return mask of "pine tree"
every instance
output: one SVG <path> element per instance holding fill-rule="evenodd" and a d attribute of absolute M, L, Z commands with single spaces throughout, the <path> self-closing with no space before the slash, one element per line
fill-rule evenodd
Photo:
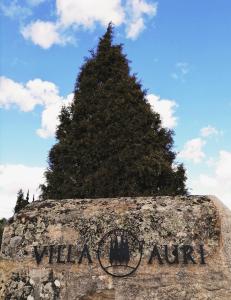
<path fill-rule="evenodd" d="M 0 219 L 0 249 L 1 251 L 1 246 L 3 234 L 4 228 L 7 222 L 8 221 L 4 218 Z"/>
<path fill-rule="evenodd" d="M 91 50 L 91 57 L 86 59 L 77 78 L 74 93 L 73 103 L 68 107 L 63 107 L 60 116 L 60 124 L 56 133 L 57 142 L 51 149 L 49 155 L 49 166 L 45 174 L 46 178 L 46 184 L 41 186 L 42 190 L 42 198 L 85 198 L 133 196 L 174 195 L 187 193 L 185 186 L 186 175 L 183 165 L 177 166 L 174 162 L 176 155 L 172 149 L 173 145 L 173 132 L 162 127 L 159 114 L 152 111 L 146 99 L 146 94 L 136 76 L 130 74 L 129 62 L 122 52 L 122 45 L 112 45 L 113 28 L 110 23 L 106 32 L 100 40 L 95 52 Z"/>
<path fill-rule="evenodd" d="M 29 191 L 28 189 L 26 199 L 24 200 L 28 203 L 26 204 L 29 204 Z"/>
<path fill-rule="evenodd" d="M 19 191 L 18 191 L 16 204 L 14 209 L 14 213 L 17 213 L 22 209 L 29 204 L 29 191 L 28 191 L 26 199 L 24 199 L 24 194 L 21 188 Z"/>

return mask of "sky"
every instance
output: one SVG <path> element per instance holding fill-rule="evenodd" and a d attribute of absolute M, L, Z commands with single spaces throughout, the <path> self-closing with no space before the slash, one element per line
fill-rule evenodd
<path fill-rule="evenodd" d="M 47 159 L 49 150 L 55 142 L 54 134 L 58 122 L 57 117 L 62 105 L 66 105 L 72 101 L 75 80 L 85 57 L 89 56 L 89 50 L 96 48 L 99 38 L 104 33 L 108 23 L 112 21 L 115 27 L 114 42 L 123 44 L 125 53 L 130 61 L 131 73 L 136 73 L 147 93 L 147 98 L 153 109 L 160 114 L 163 126 L 174 130 L 174 149 L 177 154 L 176 162 L 183 162 L 187 170 L 187 186 L 191 194 L 215 195 L 227 206 L 231 208 L 231 40 L 231 0 L 158 0 L 2 0 L 0 4 L 0 162 L 0 217 L 10 217 L 13 213 L 18 190 L 22 188 L 26 194 L 29 188 L 31 200 L 33 193 L 38 199 L 40 185 L 44 180 L 43 174 L 47 166 Z"/>

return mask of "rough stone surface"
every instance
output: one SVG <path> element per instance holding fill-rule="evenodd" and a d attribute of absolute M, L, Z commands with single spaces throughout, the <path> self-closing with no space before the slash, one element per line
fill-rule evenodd
<path fill-rule="evenodd" d="M 0 299 L 56 299 L 73 300 L 77 299 L 94 300 L 98 299 L 135 300 L 143 299 L 206 300 L 231 300 L 231 213 L 215 197 L 203 196 L 189 196 L 187 197 L 161 197 L 133 198 L 60 200 L 36 201 L 12 218 L 4 231 L 0 260 Z M 132 275 L 122 278 L 113 277 L 105 273 L 99 264 L 97 257 L 97 250 L 99 242 L 106 233 L 115 228 L 125 229 L 135 234 L 138 239 L 144 242 L 142 259 L 139 268 Z M 196 250 L 200 245 L 204 245 L 206 265 L 201 265 L 199 255 L 195 250 L 194 257 L 197 263 L 182 264 L 182 256 L 179 264 L 166 264 L 160 265 L 156 259 L 149 265 L 148 261 L 154 244 L 163 245 L 192 245 Z M 58 263 L 48 264 L 48 254 L 39 265 L 35 262 L 34 246 L 53 245 L 70 245 L 76 245 L 76 263 Z M 87 244 L 94 263 L 90 264 L 85 256 L 82 263 L 78 265 L 78 259 L 85 244 Z M 60 258 L 66 260 L 66 254 Z"/>

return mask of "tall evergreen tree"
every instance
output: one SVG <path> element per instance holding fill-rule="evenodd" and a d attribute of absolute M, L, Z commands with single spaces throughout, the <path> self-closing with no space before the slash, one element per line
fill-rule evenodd
<path fill-rule="evenodd" d="M 26 198 L 25 200 L 27 201 L 28 204 L 29 202 L 29 191 L 28 189 Z"/>
<path fill-rule="evenodd" d="M 62 108 L 59 125 L 56 132 L 57 143 L 51 149 L 49 155 L 49 166 L 45 174 L 46 178 L 46 184 L 41 186 L 42 190 L 42 198 L 71 198 L 133 196 L 174 195 L 186 193 L 185 183 L 186 177 L 183 165 L 176 166 L 174 162 L 176 155 L 172 149 L 173 145 L 173 132 L 162 127 L 159 114 L 152 111 L 146 99 L 146 93 L 135 75 L 131 75 L 127 58 L 122 52 L 122 45 L 112 45 L 113 31 L 111 23 L 106 32 L 99 42 L 96 51 L 91 51 L 91 57 L 87 58 L 81 69 L 76 82 L 73 103 L 68 107 Z"/>
<path fill-rule="evenodd" d="M 29 204 L 29 191 L 28 191 L 26 199 L 24 199 L 24 194 L 21 188 L 18 192 L 17 197 L 16 204 L 14 210 L 15 213 L 17 213 L 22 209 Z"/>
<path fill-rule="evenodd" d="M 8 221 L 4 218 L 0 219 L 0 249 L 1 251 L 1 246 L 3 234 L 4 228 L 7 222 Z"/>

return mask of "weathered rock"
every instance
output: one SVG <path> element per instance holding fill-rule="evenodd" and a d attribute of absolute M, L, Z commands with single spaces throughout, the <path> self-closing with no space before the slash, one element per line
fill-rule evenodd
<path fill-rule="evenodd" d="M 22 236 L 14 236 L 14 237 L 10 239 L 10 245 L 8 245 L 12 248 L 18 248 L 16 247 L 20 246 L 22 240 Z"/>
<path fill-rule="evenodd" d="M 36 300 L 40 299 L 87 300 L 105 299 L 128 300 L 154 299 L 193 300 L 226 300 L 231 299 L 231 212 L 213 197 L 197 196 L 188 197 L 158 197 L 136 198 L 63 200 L 59 201 L 51 200 L 33 202 L 13 218 L 12 222 L 6 226 L 3 237 L 0 261 L 0 299 L 19 299 Z M 116 232 L 108 233 L 116 228 Z"/>
<path fill-rule="evenodd" d="M 55 280 L 54 283 L 56 287 L 60 288 L 60 284 L 61 285 L 59 280 Z"/>
<path fill-rule="evenodd" d="M 15 228 L 15 235 L 18 236 L 22 236 L 25 228 L 24 225 L 20 224 Z"/>

